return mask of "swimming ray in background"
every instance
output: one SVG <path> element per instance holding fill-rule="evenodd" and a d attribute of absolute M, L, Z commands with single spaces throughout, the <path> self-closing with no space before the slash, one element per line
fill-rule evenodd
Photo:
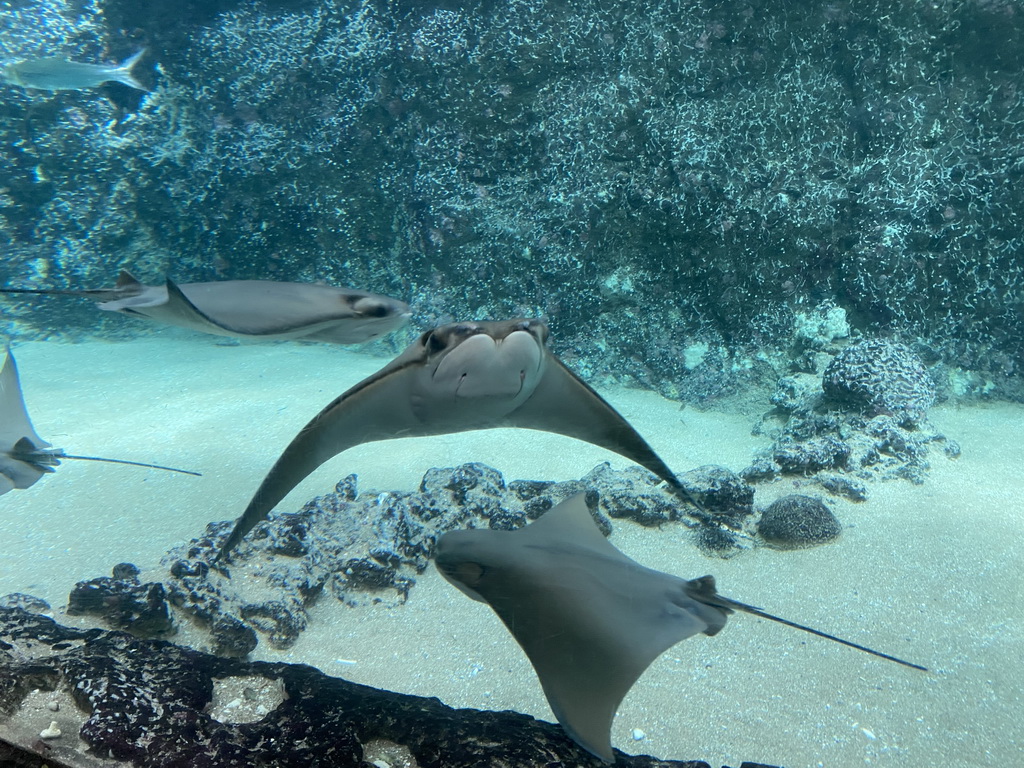
<path fill-rule="evenodd" d="M 222 547 L 216 559 L 221 559 L 296 486 L 327 460 L 358 444 L 394 438 L 445 434 L 499 427 L 512 427 L 547 431 L 586 441 L 629 458 L 659 476 L 683 497 L 689 497 L 677 478 L 633 427 L 613 408 L 547 349 L 548 328 L 544 321 L 519 319 L 505 321 L 452 323 L 425 333 L 391 363 L 342 394 L 302 429 L 275 463 Z"/>
<path fill-rule="evenodd" d="M 298 339 L 338 344 L 356 344 L 376 339 L 403 326 L 411 315 L 408 305 L 395 299 L 363 291 L 319 284 L 248 280 L 177 284 L 168 279 L 164 286 L 146 286 L 127 271 L 122 271 L 114 287 L 105 289 L 36 289 L 0 288 L 0 293 L 15 294 L 68 295 L 93 299 L 102 310 L 144 317 L 163 323 L 215 335 L 258 340 Z"/>
<path fill-rule="evenodd" d="M 569 736 L 586 750 L 608 762 L 615 761 L 609 736 L 615 713 L 624 696 L 650 664 L 671 646 L 696 634 L 714 635 L 723 628 L 734 609 L 791 626 L 913 668 L 928 671 L 923 667 L 778 617 L 717 594 L 712 575 L 689 581 L 642 566 L 619 551 L 600 533 L 581 492 L 557 505 L 532 523 L 515 531 L 480 529 L 447 532 L 438 539 L 434 562 L 443 576 L 465 594 L 492 607 L 525 652 L 534 668 L 553 712 Z"/>
<path fill-rule="evenodd" d="M 9 349 L 4 351 L 4 360 L 0 375 L 0 496 L 14 489 L 27 489 L 36 483 L 44 474 L 53 473 L 63 459 L 98 461 L 144 467 L 198 476 L 201 473 L 159 465 L 132 461 L 66 454 L 63 450 L 54 448 L 35 432 L 25 406 L 15 360 Z"/>

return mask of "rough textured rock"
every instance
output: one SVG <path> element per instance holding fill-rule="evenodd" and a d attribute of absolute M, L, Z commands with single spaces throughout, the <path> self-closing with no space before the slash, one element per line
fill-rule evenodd
<path fill-rule="evenodd" d="M 235 553 L 226 571 L 211 570 L 208 563 L 231 523 L 210 524 L 205 535 L 169 552 L 163 562 L 169 571 L 168 590 L 171 602 L 212 628 L 216 649 L 240 656 L 249 651 L 257 631 L 277 648 L 289 647 L 308 624 L 307 607 L 324 592 L 352 606 L 370 602 L 403 603 L 418 574 L 427 567 L 436 536 L 452 528 L 475 525 L 509 525 L 526 522 L 521 509 L 517 520 L 501 502 L 509 493 L 499 472 L 483 465 L 469 464 L 452 469 L 427 471 L 418 492 L 358 492 L 355 475 L 341 480 L 333 492 L 314 499 L 296 513 L 278 514 L 256 528 Z M 236 588 L 236 579 L 244 579 L 259 588 L 242 590 Z"/>
<path fill-rule="evenodd" d="M 680 476 L 687 490 L 702 502 L 703 510 L 683 503 L 652 474 L 637 466 L 618 471 L 603 463 L 579 480 L 559 482 L 517 480 L 507 483 L 499 471 L 479 463 L 428 470 L 416 491 L 359 491 L 355 475 L 340 480 L 334 491 L 311 500 L 296 513 L 277 513 L 254 528 L 223 567 L 209 565 L 233 522 L 210 523 L 203 535 L 170 551 L 162 561 L 168 576 L 162 583 L 138 584 L 132 568 L 122 563 L 116 569 L 125 579 L 100 578 L 78 584 L 71 598 L 72 610 L 94 612 L 114 626 L 145 636 L 171 631 L 176 610 L 209 634 L 205 648 L 224 656 L 245 657 L 262 639 L 277 648 L 289 648 L 306 628 L 312 603 L 327 596 L 354 607 L 369 603 L 404 603 L 419 574 L 428 567 L 437 537 L 450 529 L 483 526 L 507 531 L 523 526 L 572 494 L 584 492 L 596 522 L 606 535 L 611 532 L 611 519 L 628 519 L 647 527 L 683 525 L 689 540 L 707 556 L 729 558 L 758 545 L 753 509 L 754 487 L 749 484 L 778 476 L 780 465 L 767 457 L 742 477 L 720 466 L 704 466 Z M 850 499 L 864 499 L 864 484 L 848 473 L 822 473 L 821 486 Z M 895 450 L 898 434 L 877 423 L 877 437 Z M 172 611 L 159 599 L 165 592 Z"/>
<path fill-rule="evenodd" d="M 959 456 L 959 446 L 934 428 L 927 419 L 927 409 L 935 400 L 935 387 L 919 358 L 903 345 L 880 339 L 861 339 L 844 347 L 827 344 L 816 346 L 814 356 L 804 362 L 816 372 L 804 371 L 781 377 L 771 402 L 775 409 L 764 415 L 754 431 L 772 438 L 772 446 L 740 474 L 749 482 L 773 481 L 780 475 L 796 475 L 815 480 L 823 490 L 855 500 L 863 500 L 867 497 L 866 480 L 903 478 L 915 483 L 924 482 L 936 447 L 949 459 Z"/>
<path fill-rule="evenodd" d="M 778 440 L 773 447 L 772 457 L 782 473 L 788 473 L 810 475 L 820 470 L 845 468 L 851 453 L 849 445 L 839 438 L 829 435 L 799 441 L 787 435 Z"/>
<path fill-rule="evenodd" d="M 695 0 L 686 4 L 580 0 L 559 4 L 495 0 L 471 4 L 372 0 L 155 3 L 136 0 L 21 0 L 4 4 L 3 61 L 61 53 L 81 61 L 117 60 L 146 47 L 139 75 L 155 92 L 147 95 L 115 84 L 45 98 L 8 86 L 0 110 L 2 283 L 100 287 L 128 264 L 148 281 L 268 277 L 356 284 L 408 300 L 415 308 L 409 334 L 455 317 L 547 315 L 559 343 L 584 375 L 618 375 L 692 402 L 707 402 L 753 382 L 776 378 L 794 336 L 813 344 L 847 331 L 882 334 L 893 328 L 927 340 L 951 366 L 982 368 L 999 392 L 1019 381 L 1024 334 L 1019 168 L 1023 15 L 1013 0 L 948 0 L 926 4 L 855 0 L 810 4 L 781 0 Z M 3 319 L 20 318 L 15 333 L 53 334 L 56 312 L 68 336 L 101 326 L 114 333 L 133 333 L 132 326 L 81 303 L 54 300 L 9 303 Z M 808 307 L 827 301 L 846 310 L 845 319 L 806 317 Z"/>
<path fill-rule="evenodd" d="M 401 745 L 420 768 L 476 768 L 483 765 L 530 768 L 541 765 L 595 767 L 603 764 L 571 741 L 558 726 L 515 713 L 451 709 L 432 699 L 389 693 L 327 676 L 308 666 L 273 663 L 251 663 L 209 655 L 161 641 L 139 639 L 123 632 L 85 631 L 61 626 L 47 618 L 15 609 L 0 609 L 0 711 L 5 734 L 22 745 L 21 755 L 31 752 L 39 725 L 19 710 L 32 690 L 42 689 L 62 698 L 66 738 L 38 747 L 51 765 L 87 765 L 78 748 L 110 761 L 105 765 L 130 765 L 139 768 L 247 768 L 258 765 L 352 768 L 382 744 Z M 249 678 L 274 684 L 251 687 L 278 691 L 266 701 L 268 711 L 261 719 L 240 723 L 215 719 L 210 709 L 216 685 Z M 708 768 L 707 763 L 670 761 L 618 753 L 617 765 L 633 768 Z"/>
<path fill-rule="evenodd" d="M 828 507 L 818 498 L 793 493 L 776 500 L 762 514 L 757 525 L 758 534 L 771 546 L 786 549 L 805 548 L 827 543 L 839 537 L 842 530 L 841 524 Z"/>
<path fill-rule="evenodd" d="M 71 615 L 89 614 L 99 616 L 112 627 L 128 630 L 140 636 L 152 636 L 170 633 L 174 628 L 163 584 L 158 582 L 140 584 L 137 578 L 140 572 L 136 566 L 128 563 L 120 563 L 113 568 L 113 577 L 102 577 L 77 583 L 70 594 L 67 611 Z"/>
<path fill-rule="evenodd" d="M 935 386 L 919 357 L 906 346 L 886 339 L 860 339 L 846 347 L 835 357 L 824 371 L 822 387 L 826 396 L 840 403 L 863 409 L 872 415 L 885 414 L 897 419 L 902 423 L 914 424 L 925 416 L 926 411 L 935 401 Z"/>
<path fill-rule="evenodd" d="M 754 488 L 744 478 L 721 466 L 707 465 L 689 471 L 681 475 L 680 479 L 687 491 L 700 501 L 704 508 L 700 513 L 694 513 L 703 524 L 694 529 L 693 538 L 699 549 L 706 555 L 726 558 L 731 557 L 752 546 L 752 542 L 746 530 L 753 508 Z"/>
<path fill-rule="evenodd" d="M 10 593 L 0 597 L 0 608 L 19 608 L 32 613 L 47 613 L 51 611 L 50 605 L 45 601 L 39 598 L 29 595 L 21 593 Z"/>
<path fill-rule="evenodd" d="M 258 639 L 254 629 L 239 619 L 229 614 L 223 614 L 214 619 L 210 627 L 211 638 L 213 642 L 212 650 L 216 655 L 243 658 L 253 651 L 258 646 Z"/>
<path fill-rule="evenodd" d="M 705 511 L 719 519 L 728 520 L 740 520 L 753 512 L 754 489 L 738 475 L 727 468 L 715 465 L 706 465 L 683 473 L 680 477 L 681 482 L 688 492 L 698 496 Z"/>
<path fill-rule="evenodd" d="M 786 411 L 791 411 L 801 407 L 821 394 L 821 377 L 808 373 L 798 373 L 784 376 L 777 382 L 776 388 L 770 399 L 772 405 Z"/>
<path fill-rule="evenodd" d="M 704 501 L 706 513 L 681 502 L 652 474 L 637 466 L 618 471 L 603 463 L 578 481 L 554 482 L 519 480 L 507 483 L 498 471 L 479 463 L 428 470 L 416 492 L 374 491 L 359 493 L 355 475 L 344 478 L 333 492 L 313 499 L 298 512 L 278 514 L 257 526 L 238 548 L 225 570 L 208 566 L 232 522 L 210 523 L 204 535 L 170 551 L 162 561 L 170 576 L 165 584 L 170 602 L 211 630 L 210 647 L 224 654 L 243 655 L 251 650 L 256 632 L 277 648 L 288 648 L 307 626 L 309 605 L 325 593 L 353 607 L 370 602 L 403 603 L 419 574 L 428 566 L 437 536 L 453 528 L 485 526 L 505 530 L 520 527 L 576 492 L 585 491 L 596 521 L 606 535 L 612 530 L 609 518 L 628 518 L 648 527 L 679 523 L 692 530 L 694 541 L 709 554 L 728 557 L 752 546 L 752 536 L 744 528 L 744 519 L 750 515 L 753 489 L 733 473 L 719 467 L 705 467 L 686 475 L 684 481 L 692 493 Z"/>
<path fill-rule="evenodd" d="M 823 471 L 816 478 L 818 484 L 825 490 L 834 495 L 844 497 L 851 501 L 860 502 L 867 499 L 867 491 L 864 483 L 845 475 L 824 473 Z"/>

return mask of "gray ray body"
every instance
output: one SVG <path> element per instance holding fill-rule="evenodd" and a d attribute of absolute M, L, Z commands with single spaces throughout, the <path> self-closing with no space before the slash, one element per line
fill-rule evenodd
<path fill-rule="evenodd" d="M 435 435 L 498 427 L 513 427 L 547 431 L 583 440 L 625 456 L 653 472 L 679 491 L 680 481 L 629 423 L 547 349 L 548 328 L 541 320 L 454 323 L 429 331 L 377 373 L 360 382 L 332 402 L 299 432 L 271 469 L 221 549 L 218 559 L 222 558 L 300 482 L 324 462 L 347 449 L 363 443 L 401 437 Z"/>
<path fill-rule="evenodd" d="M 555 716 L 570 737 L 588 751 L 606 761 L 614 761 L 610 733 L 615 713 L 625 695 L 648 666 L 672 645 L 697 634 L 714 635 L 724 627 L 729 614 L 737 610 L 791 626 L 907 666 L 922 667 L 766 613 L 757 608 L 719 595 L 712 575 L 689 581 L 644 567 L 619 551 L 601 535 L 581 493 L 561 502 L 528 526 L 514 531 L 481 529 L 449 532 L 437 539 L 435 564 L 444 577 L 470 597 L 490 605 L 529 658 Z"/>
<path fill-rule="evenodd" d="M 36 483 L 44 474 L 51 473 L 59 462 L 55 455 L 61 453 L 38 435 L 32 425 L 24 403 L 16 364 L 10 350 L 5 350 L 3 364 L 0 370 L 0 495 L 15 489 L 27 489 Z"/>
<path fill-rule="evenodd" d="M 464 593 L 491 606 L 529 658 L 555 716 L 571 738 L 590 752 L 607 761 L 614 760 L 609 733 L 618 705 L 645 669 L 670 646 L 697 633 L 712 635 L 724 627 L 730 609 L 707 604 L 698 598 L 704 592 L 715 593 L 712 577 L 692 582 L 646 568 L 625 556 L 605 539 L 592 519 L 582 492 L 559 504 L 530 525 L 515 531 L 476 530 L 447 532 L 438 541 L 435 553 L 437 570 Z"/>
<path fill-rule="evenodd" d="M 283 340 L 298 339 L 338 344 L 357 344 L 379 338 L 401 327 L 410 317 L 409 307 L 401 301 L 364 291 L 318 284 L 249 280 L 177 284 L 170 280 L 161 286 L 146 286 L 123 270 L 114 288 L 92 290 L 4 289 L 0 292 L 72 295 L 93 299 L 102 310 L 143 317 L 159 322 L 209 334 L 255 340 Z"/>

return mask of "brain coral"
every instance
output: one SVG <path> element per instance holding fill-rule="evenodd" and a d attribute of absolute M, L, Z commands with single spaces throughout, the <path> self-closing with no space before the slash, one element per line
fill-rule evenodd
<path fill-rule="evenodd" d="M 935 387 L 919 357 L 904 345 L 883 339 L 864 339 L 851 344 L 834 358 L 824 372 L 822 387 L 826 395 L 832 400 L 868 409 L 878 413 L 887 413 L 904 417 L 914 421 L 923 417 L 925 410 L 935 401 Z"/>
<path fill-rule="evenodd" d="M 840 535 L 842 528 L 838 520 L 824 503 L 816 498 L 804 495 L 792 494 L 781 498 L 772 503 L 763 513 L 758 523 L 758 532 L 765 541 L 778 548 L 801 548 L 815 546 L 829 542 Z"/>

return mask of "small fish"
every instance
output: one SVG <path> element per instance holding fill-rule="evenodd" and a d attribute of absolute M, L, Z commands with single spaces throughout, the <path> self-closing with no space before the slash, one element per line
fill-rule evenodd
<path fill-rule="evenodd" d="M 133 77 L 131 71 L 145 53 L 144 49 L 125 60 L 120 66 L 100 65 L 69 61 L 56 57 L 24 60 L 0 67 L 0 78 L 8 83 L 26 88 L 47 91 L 77 90 L 93 88 L 110 81 L 116 81 L 135 89 L 146 91 L 150 90 Z"/>

